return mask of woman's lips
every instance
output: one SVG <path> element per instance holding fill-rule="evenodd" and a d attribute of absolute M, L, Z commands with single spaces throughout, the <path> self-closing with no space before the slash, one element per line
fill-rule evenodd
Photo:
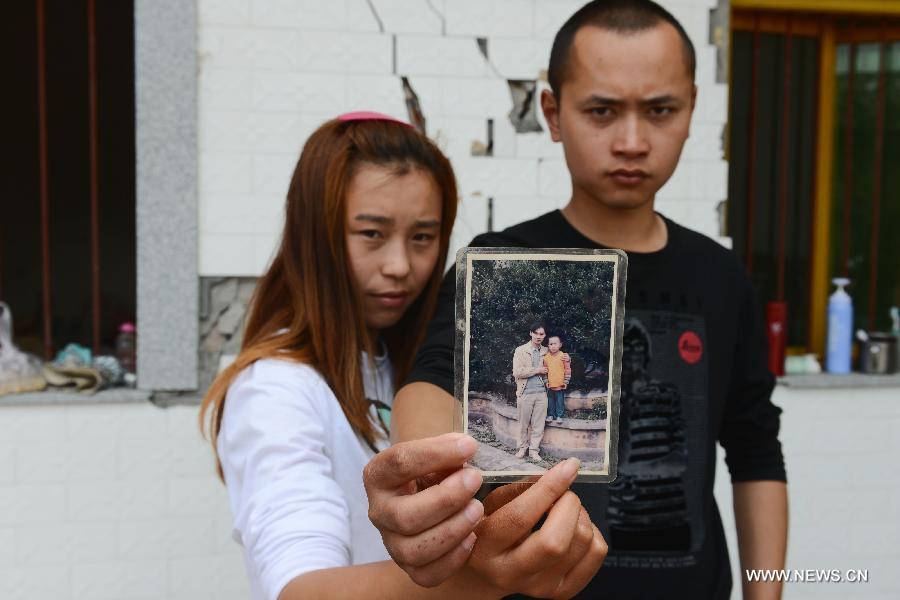
<path fill-rule="evenodd" d="M 643 182 L 648 176 L 646 172 L 639 170 L 630 170 L 620 169 L 610 173 L 610 177 L 617 183 L 624 186 L 635 186 Z"/>
<path fill-rule="evenodd" d="M 387 292 L 389 293 L 372 294 L 372 297 L 381 305 L 387 308 L 398 308 L 404 306 L 405 303 L 409 295 L 407 292 Z"/>

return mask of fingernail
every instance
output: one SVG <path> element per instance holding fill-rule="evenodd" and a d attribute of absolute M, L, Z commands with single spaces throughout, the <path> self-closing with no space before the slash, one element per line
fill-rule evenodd
<path fill-rule="evenodd" d="M 480 471 L 471 468 L 463 469 L 462 479 L 464 488 L 471 493 L 473 493 L 478 490 L 481 485 L 482 477 Z"/>
<path fill-rule="evenodd" d="M 457 446 L 460 453 L 463 457 L 467 458 L 473 455 L 477 450 L 477 443 L 473 438 L 466 436 L 457 441 Z"/>
<path fill-rule="evenodd" d="M 580 467 L 580 460 L 574 457 L 570 457 L 570 458 L 563 462 L 563 466 L 561 468 L 561 474 L 567 478 L 572 479 L 576 476 L 578 471 Z"/>
<path fill-rule="evenodd" d="M 477 535 L 473 532 L 467 536 L 467 538 L 460 544 L 467 553 L 471 553 L 477 540 Z"/>
<path fill-rule="evenodd" d="M 483 514 L 483 507 L 481 503 L 476 500 L 472 500 L 465 509 L 465 513 L 468 519 L 473 523 L 479 522 Z"/>

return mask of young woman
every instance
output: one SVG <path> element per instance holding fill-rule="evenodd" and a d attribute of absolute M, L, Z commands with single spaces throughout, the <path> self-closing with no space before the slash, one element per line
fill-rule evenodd
<path fill-rule="evenodd" d="M 369 521 L 361 471 L 372 456 L 388 445 L 389 412 L 395 384 L 407 374 L 436 301 L 457 203 L 456 181 L 449 162 L 432 142 L 407 125 L 382 116 L 357 113 L 326 122 L 308 139 L 290 182 L 282 241 L 272 264 L 259 282 L 248 315 L 242 350 L 236 361 L 215 380 L 203 402 L 199 419 L 207 426 L 235 518 L 233 536 L 242 546 L 254 598 L 307 597 L 321 582 L 322 573 L 336 594 L 351 576 L 421 590 L 389 558 L 377 531 Z M 316 573 L 317 581 L 303 582 L 307 573 Z M 472 550 L 474 536 L 461 551 Z"/>

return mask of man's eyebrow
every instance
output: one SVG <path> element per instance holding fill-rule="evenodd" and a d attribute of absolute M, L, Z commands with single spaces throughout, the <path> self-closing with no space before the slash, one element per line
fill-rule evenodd
<path fill-rule="evenodd" d="M 669 94 L 653 97 L 640 101 L 640 104 L 647 106 L 652 106 L 670 104 L 680 104 L 681 100 L 677 97 L 673 95 Z"/>
<path fill-rule="evenodd" d="M 591 95 L 582 102 L 582 106 L 594 106 L 598 105 L 609 106 L 620 106 L 626 104 L 626 101 L 621 99 L 596 95 Z M 663 94 L 665 95 L 656 96 L 640 100 L 639 104 L 645 106 L 654 106 L 668 104 L 680 104 L 681 100 L 677 96 L 670 94 Z"/>
<path fill-rule="evenodd" d="M 414 223 L 416 227 L 427 228 L 436 228 L 440 226 L 440 221 L 436 219 L 431 219 L 429 220 L 418 220 Z"/>
<path fill-rule="evenodd" d="M 614 98 L 596 95 L 591 95 L 582 102 L 582 105 L 586 106 L 591 105 L 607 105 L 616 106 L 624 104 L 623 100 Z"/>

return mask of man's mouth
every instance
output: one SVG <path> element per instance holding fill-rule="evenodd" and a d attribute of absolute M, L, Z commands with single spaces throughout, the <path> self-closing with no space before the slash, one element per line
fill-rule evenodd
<path fill-rule="evenodd" d="M 648 173 L 639 169 L 618 169 L 610 172 L 610 177 L 616 182 L 621 185 L 628 186 L 634 186 L 639 184 L 649 177 Z"/>

